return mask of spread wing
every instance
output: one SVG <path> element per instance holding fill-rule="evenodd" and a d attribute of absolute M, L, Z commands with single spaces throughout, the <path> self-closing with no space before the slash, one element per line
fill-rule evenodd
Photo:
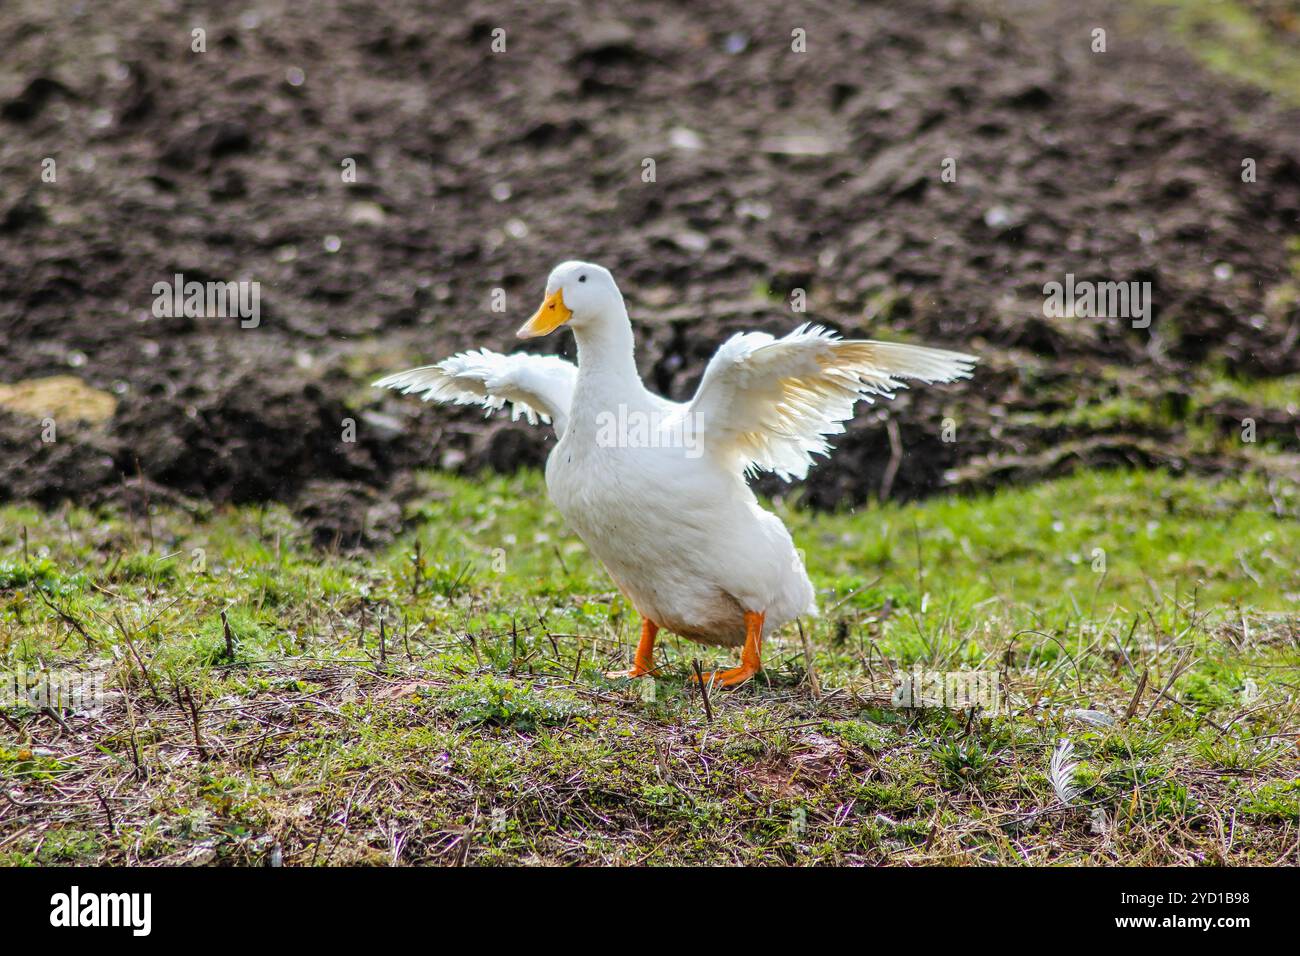
<path fill-rule="evenodd" d="M 562 436 L 566 426 L 578 367 L 560 357 L 525 354 L 500 354 L 485 349 L 457 354 L 438 363 L 393 374 L 374 382 L 374 387 L 395 389 L 405 394 L 422 393 L 423 399 L 464 405 L 479 404 L 485 406 L 489 413 L 510 403 L 512 420 L 524 417 L 532 424 L 542 421 L 552 423 L 557 436 Z"/>
<path fill-rule="evenodd" d="M 891 399 L 895 390 L 906 386 L 901 379 L 916 379 L 927 383 L 946 382 L 969 377 L 977 358 L 960 353 L 905 344 L 865 340 L 845 340 L 821 327 L 804 325 L 779 340 L 765 333 L 739 333 L 724 343 L 709 363 L 696 394 L 685 412 L 700 431 L 705 451 L 746 470 L 769 470 L 786 479 L 805 477 L 815 454 L 828 455 L 831 447 L 825 436 L 842 433 L 857 400 L 874 401 L 875 395 Z"/>

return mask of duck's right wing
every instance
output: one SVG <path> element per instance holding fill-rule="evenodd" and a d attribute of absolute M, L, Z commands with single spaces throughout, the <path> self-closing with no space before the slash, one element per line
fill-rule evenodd
<path fill-rule="evenodd" d="M 540 419 L 552 423 L 557 436 L 562 436 L 567 426 L 570 406 L 577 374 L 577 366 L 559 357 L 527 354 L 501 354 L 484 349 L 457 354 L 438 363 L 393 374 L 374 382 L 374 387 L 395 389 L 405 394 L 422 393 L 423 399 L 464 405 L 481 404 L 490 413 L 510 403 L 512 420 L 524 417 L 533 425 Z"/>

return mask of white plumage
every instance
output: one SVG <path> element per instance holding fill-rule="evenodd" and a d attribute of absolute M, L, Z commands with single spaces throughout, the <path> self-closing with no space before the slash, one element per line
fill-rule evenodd
<path fill-rule="evenodd" d="M 760 506 L 745 480 L 750 472 L 767 469 L 787 479 L 805 477 L 817 454 L 830 454 L 829 436 L 842 433 L 858 399 L 888 398 L 910 378 L 933 384 L 968 377 L 976 359 L 964 354 L 897 343 L 844 339 L 820 327 L 804 325 L 780 339 L 758 332 L 736 334 L 717 350 L 691 402 L 675 403 L 648 392 L 636 371 L 632 330 L 620 292 L 607 269 L 573 261 L 556 267 L 548 281 L 546 302 L 519 335 L 544 334 L 567 322 L 576 333 L 578 366 L 553 356 L 465 352 L 434 365 L 395 374 L 374 383 L 433 400 L 486 406 L 489 412 L 510 402 L 512 417 L 551 420 L 559 440 L 548 459 L 546 477 L 552 500 L 646 621 L 654 625 L 643 639 L 632 677 L 650 670 L 643 655 L 658 626 L 705 643 L 746 646 L 745 665 L 717 676 L 726 684 L 743 682 L 758 668 L 755 642 L 801 614 L 816 614 L 813 589 L 791 537 L 781 520 Z"/>
<path fill-rule="evenodd" d="M 510 402 L 512 421 L 524 416 L 531 425 L 539 420 L 553 424 L 557 435 L 563 435 L 577 371 L 576 366 L 558 357 L 521 354 L 506 355 L 482 349 L 458 354 L 433 365 L 416 368 L 390 375 L 374 383 L 375 387 L 395 389 L 405 394 L 420 393 L 425 401 L 434 400 L 462 405 L 483 404 L 489 414 Z"/>
<path fill-rule="evenodd" d="M 825 436 L 844 432 L 842 422 L 852 417 L 854 404 L 860 399 L 872 402 L 877 395 L 889 399 L 897 389 L 907 387 L 900 379 L 913 378 L 929 383 L 950 381 L 969 376 L 974 359 L 964 354 L 902 344 L 873 341 L 845 341 L 834 333 L 817 326 L 804 325 L 779 340 L 764 333 L 738 333 L 722 345 L 709 364 L 689 410 L 700 417 L 707 441 L 719 456 L 734 455 L 744 468 L 773 471 L 785 479 L 805 477 L 816 453 L 827 457 L 832 449 Z"/>

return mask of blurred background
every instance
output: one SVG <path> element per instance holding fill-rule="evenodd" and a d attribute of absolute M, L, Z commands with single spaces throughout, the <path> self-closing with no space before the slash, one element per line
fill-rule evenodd
<path fill-rule="evenodd" d="M 544 461 L 549 432 L 465 409 L 437 409 L 367 387 L 375 376 L 473 347 L 515 349 L 514 330 L 539 302 L 547 271 L 564 258 L 589 258 L 614 270 L 638 325 L 640 370 L 652 387 L 677 400 L 690 396 L 708 357 L 731 332 L 819 322 L 851 335 L 901 339 L 977 352 L 984 360 L 972 383 L 911 393 L 863 411 L 797 495 L 816 508 L 979 488 L 1116 465 L 1300 479 L 1300 21 L 1295 0 L 1140 0 L 1130 3 L 885 0 L 881 2 L 559 3 L 172 2 L 4 0 L 0 15 L 0 498 L 40 501 L 285 501 L 326 541 L 370 545 L 394 533 L 415 469 L 511 469 Z M 1066 278 L 1152 283 L 1153 322 L 1044 316 L 1043 285 Z M 155 316 L 153 286 L 180 273 L 188 280 L 260 282 L 262 321 Z M 58 421 L 58 441 L 41 441 L 40 418 Z M 528 347 L 572 353 L 564 335 Z M 807 293 L 806 313 L 790 307 L 796 289 Z M 1256 423 L 1257 441 L 1242 441 L 1244 419 Z"/>

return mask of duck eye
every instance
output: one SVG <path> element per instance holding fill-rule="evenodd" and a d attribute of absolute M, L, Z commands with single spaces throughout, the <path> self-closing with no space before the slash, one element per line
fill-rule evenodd
<path fill-rule="evenodd" d="M 581 282 L 585 282 L 587 281 L 587 277 L 585 274 L 580 276 L 578 280 L 581 284 Z"/>

